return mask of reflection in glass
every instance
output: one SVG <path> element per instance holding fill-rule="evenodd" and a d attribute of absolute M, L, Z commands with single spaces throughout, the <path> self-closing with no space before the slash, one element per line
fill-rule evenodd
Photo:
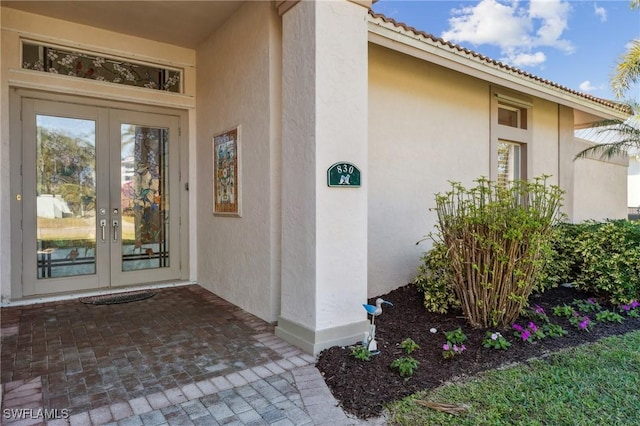
<path fill-rule="evenodd" d="M 95 211 L 96 189 L 95 134 L 95 121 L 42 115 L 36 115 L 36 148 L 37 262 L 39 279 L 91 274 L 96 272 L 95 256 L 96 240 Z"/>
<path fill-rule="evenodd" d="M 512 181 L 522 179 L 523 177 L 521 173 L 521 144 L 503 141 L 499 141 L 498 146 L 498 183 L 506 186 L 507 183 Z"/>
<path fill-rule="evenodd" d="M 168 158 L 167 153 L 168 129 L 146 127 L 127 124 L 121 124 L 121 197 L 122 219 L 122 271 L 169 267 L 168 220 L 169 216 L 168 171 Z"/>

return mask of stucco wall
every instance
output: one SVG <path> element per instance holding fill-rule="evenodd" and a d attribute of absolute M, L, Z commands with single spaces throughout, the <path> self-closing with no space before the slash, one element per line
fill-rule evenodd
<path fill-rule="evenodd" d="M 559 148 L 558 141 L 560 121 L 557 104 L 537 98 L 534 99 L 532 110 L 532 133 L 533 140 L 531 148 L 527 150 L 531 155 L 530 163 L 531 170 L 527 173 L 527 178 L 532 178 L 544 175 L 549 175 L 547 183 L 557 185 L 559 180 Z M 567 135 L 572 136 L 572 128 L 566 128 Z"/>
<path fill-rule="evenodd" d="M 435 193 L 449 190 L 449 181 L 458 181 L 468 186 L 481 176 L 495 177 L 494 163 L 497 154 L 491 149 L 503 135 L 520 134 L 525 137 L 527 158 L 527 179 L 549 174 L 548 184 L 560 184 L 567 193 L 566 211 L 571 212 L 575 198 L 578 210 L 597 212 L 592 205 L 581 205 L 589 198 L 587 188 L 573 185 L 585 174 L 592 176 L 608 173 L 600 168 L 574 176 L 573 116 L 571 110 L 539 98 L 522 96 L 530 103 L 528 129 L 525 133 L 492 126 L 492 105 L 497 105 L 492 97 L 496 92 L 510 92 L 501 87 L 371 44 L 369 50 L 369 230 L 368 296 L 380 295 L 412 281 L 419 265 L 421 254 L 431 247 L 429 239 L 416 246 L 417 241 L 434 229 L 436 214 L 428 210 L 435 206 Z M 619 172 L 616 168 L 614 176 L 602 177 L 618 182 Z M 603 191 L 605 201 L 612 196 Z"/>
<path fill-rule="evenodd" d="M 268 321 L 274 321 L 279 310 L 279 184 L 279 92 L 280 38 L 277 13 L 271 2 L 252 2 L 243 6 L 196 51 L 198 68 L 206 71 L 198 73 L 197 88 L 197 116 L 198 128 L 196 149 L 198 176 L 197 223 L 198 233 L 198 283 L 218 295 Z M 213 216 L 213 174 L 212 141 L 213 135 L 240 125 L 241 163 L 242 218 Z"/>
<path fill-rule="evenodd" d="M 575 160 L 574 207 L 573 223 L 587 220 L 622 219 L 627 217 L 627 173 L 628 159 L 616 157 L 609 160 L 603 160 L 598 157 L 579 159 Z M 590 146 L 588 142 L 576 139 L 576 153 Z"/>
<path fill-rule="evenodd" d="M 367 100 L 367 8 L 353 2 L 299 2 L 283 15 L 283 116 L 282 299 L 282 310 L 276 334 L 314 353 L 327 346 L 349 343 L 362 338 L 362 333 L 367 327 L 366 313 L 361 306 L 366 300 L 367 282 Z M 338 162 L 349 162 L 360 168 L 364 179 L 360 188 L 327 187 L 327 168 Z"/>
<path fill-rule="evenodd" d="M 632 213 L 638 213 L 637 209 L 640 209 L 640 156 L 630 157 L 629 163 L 628 178 L 627 177 L 628 187 L 628 195 L 627 206 L 633 209 Z"/>
<path fill-rule="evenodd" d="M 369 50 L 369 174 L 368 178 L 369 214 L 368 223 L 369 281 L 368 296 L 379 295 L 413 280 L 421 254 L 431 245 L 427 243 L 415 244 L 426 234 L 433 230 L 436 215 L 428 210 L 435 206 L 434 194 L 450 189 L 449 180 L 460 181 L 467 186 L 482 175 L 488 176 L 490 156 L 489 115 L 489 85 L 445 69 L 371 44 Z"/>

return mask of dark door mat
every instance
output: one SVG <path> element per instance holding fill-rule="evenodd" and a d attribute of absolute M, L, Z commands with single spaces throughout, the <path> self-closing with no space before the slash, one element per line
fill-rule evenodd
<path fill-rule="evenodd" d="M 118 304 L 131 302 L 143 300 L 154 296 L 156 293 L 152 291 L 135 291 L 125 293 L 102 295 L 83 298 L 80 299 L 81 302 L 87 304 L 101 305 Z"/>

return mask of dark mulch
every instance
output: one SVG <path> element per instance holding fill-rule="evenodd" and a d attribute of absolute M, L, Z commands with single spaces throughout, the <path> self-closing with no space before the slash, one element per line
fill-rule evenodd
<path fill-rule="evenodd" d="M 626 317 L 622 323 L 596 323 L 590 332 L 580 331 L 565 319 L 552 315 L 554 305 L 570 304 L 575 299 L 586 299 L 593 296 L 571 288 L 560 287 L 530 298 L 530 306 L 539 305 L 544 308 L 552 323 L 561 325 L 569 333 L 563 338 L 546 338 L 533 343 L 523 342 L 513 334 L 513 330 L 501 330 L 503 334 L 513 345 L 506 351 L 483 348 L 481 343 L 487 331 L 469 328 L 460 311 L 444 315 L 427 312 L 422 305 L 422 297 L 413 285 L 407 285 L 382 296 L 386 300 L 393 302 L 394 306 L 383 305 L 383 312 L 376 320 L 377 332 L 376 339 L 381 353 L 372 357 L 370 362 L 357 360 L 351 355 L 351 349 L 347 347 L 331 347 L 320 354 L 317 364 L 333 394 L 345 410 L 361 418 L 368 418 L 380 415 L 384 405 L 421 390 L 434 388 L 453 379 L 468 377 L 482 371 L 538 357 L 543 357 L 560 349 L 595 341 L 607 336 L 616 335 L 640 329 L 640 319 Z M 410 355 L 421 363 L 415 374 L 406 380 L 390 367 L 392 361 L 407 354 L 398 344 L 409 336 L 421 347 Z M 460 326 L 469 339 L 465 343 L 467 351 L 462 355 L 449 359 L 442 358 L 442 345 L 446 342 L 442 332 L 456 330 Z M 603 308 L 612 308 L 596 297 Z M 435 335 L 430 332 L 431 327 L 439 330 Z M 529 320 L 521 319 L 520 323 L 526 326 Z M 374 305 L 375 297 L 368 302 Z"/>

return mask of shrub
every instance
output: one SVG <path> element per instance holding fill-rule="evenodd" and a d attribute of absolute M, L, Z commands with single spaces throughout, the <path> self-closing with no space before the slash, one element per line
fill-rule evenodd
<path fill-rule="evenodd" d="M 450 309 L 460 306 L 460 302 L 453 289 L 453 271 L 447 253 L 447 246 L 441 242 L 434 242 L 432 248 L 422 255 L 422 262 L 418 269 L 418 274 L 413 282 L 424 295 L 424 305 L 428 312 L 445 313 Z"/>
<path fill-rule="evenodd" d="M 498 350 L 504 350 L 508 349 L 512 344 L 509 342 L 498 332 L 487 331 L 482 342 L 484 348 L 490 348 Z"/>
<path fill-rule="evenodd" d="M 462 343 L 467 340 L 467 336 L 464 333 L 461 328 L 456 328 L 458 329 L 448 332 L 444 332 L 446 343 L 442 347 L 442 354 L 445 359 L 451 358 L 457 355 L 461 355 L 466 349 L 465 345 Z"/>
<path fill-rule="evenodd" d="M 400 343 L 400 347 L 405 350 L 407 354 L 411 354 L 415 350 L 419 349 L 419 345 L 412 339 L 411 338 L 407 338 Z"/>
<path fill-rule="evenodd" d="M 605 296 L 612 304 L 627 303 L 640 297 L 640 223 L 626 220 L 615 220 L 602 222 L 588 221 L 578 224 L 563 223 L 555 227 L 548 261 L 543 268 L 543 282 L 539 287 L 548 288 L 558 283 L 567 282 L 575 283 L 580 289 Z"/>
<path fill-rule="evenodd" d="M 548 186 L 545 177 L 530 182 L 516 181 L 503 185 L 481 178 L 475 188 L 467 189 L 457 183 L 452 183 L 452 190 L 436 196 L 436 206 L 439 236 L 447 248 L 447 256 L 451 263 L 453 289 L 471 326 L 486 328 L 500 326 L 506 328 L 516 320 L 534 288 L 549 248 L 552 227 L 559 218 L 562 191 L 556 186 Z"/>
<path fill-rule="evenodd" d="M 544 261 L 537 281 L 534 286 L 534 292 L 540 293 L 565 283 L 573 282 L 577 271 L 574 269 L 578 263 L 577 255 L 574 251 L 576 237 L 581 231 L 572 224 L 563 222 L 556 225 L 552 228 L 550 238 L 550 244 L 543 247 L 545 251 Z"/>
<path fill-rule="evenodd" d="M 575 311 L 572 307 L 565 304 L 562 306 L 557 306 L 553 308 L 553 315 L 555 316 L 569 318 L 573 316 L 575 312 Z"/>
<path fill-rule="evenodd" d="M 419 363 L 417 360 L 410 356 L 405 357 L 401 357 L 392 361 L 391 366 L 393 368 L 398 369 L 400 376 L 404 377 L 408 377 L 413 375 L 416 370 L 418 369 Z"/>
<path fill-rule="evenodd" d="M 624 318 L 619 314 L 608 310 L 603 310 L 605 311 L 598 312 L 596 315 L 596 321 L 603 322 L 615 322 L 622 323 Z"/>
<path fill-rule="evenodd" d="M 561 325 L 554 324 L 548 323 L 550 324 L 545 324 L 543 327 L 544 334 L 547 336 L 556 338 L 557 337 L 562 337 L 568 334 L 569 333 L 560 326 Z"/>
<path fill-rule="evenodd" d="M 461 344 L 467 340 L 467 336 L 464 333 L 461 328 L 458 328 L 452 331 L 444 332 L 445 338 L 449 343 L 457 344 Z"/>
<path fill-rule="evenodd" d="M 364 346 L 359 345 L 352 348 L 351 355 L 352 356 L 357 359 L 363 361 L 370 361 L 372 355 L 368 348 Z"/>
<path fill-rule="evenodd" d="M 587 228 L 590 232 L 582 232 L 576 242 L 575 252 L 581 259 L 575 281 L 579 288 L 589 291 L 606 295 L 612 304 L 627 303 L 640 298 L 640 224 L 625 220 L 616 220 L 598 224 L 588 223 L 582 226 Z"/>

